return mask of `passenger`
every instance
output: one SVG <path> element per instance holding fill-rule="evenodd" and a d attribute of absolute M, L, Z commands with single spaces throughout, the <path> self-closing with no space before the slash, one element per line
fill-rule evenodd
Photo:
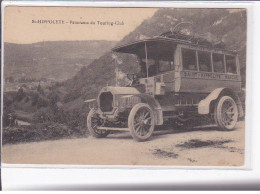
<path fill-rule="evenodd" d="M 201 63 L 200 66 L 200 71 L 210 72 L 210 66 L 209 66 L 205 63 Z"/>
<path fill-rule="evenodd" d="M 227 73 L 231 74 L 235 74 L 236 72 L 236 67 L 231 65 L 227 65 Z"/>
<path fill-rule="evenodd" d="M 151 76 L 155 76 L 157 71 L 157 67 L 159 66 L 159 62 L 157 59 L 154 64 L 149 66 L 148 70 L 149 76 L 150 77 Z"/>

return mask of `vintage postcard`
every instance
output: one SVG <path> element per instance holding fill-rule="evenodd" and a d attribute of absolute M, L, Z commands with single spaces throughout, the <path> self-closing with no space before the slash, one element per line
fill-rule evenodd
<path fill-rule="evenodd" d="M 3 72 L 2 149 L 2 162 L 8 164 L 112 165 L 143 166 L 193 166 L 240 167 L 245 165 L 245 104 L 246 82 L 247 10 L 243 8 L 195 8 L 81 7 L 7 6 L 4 10 L 4 40 L 2 68 Z"/>

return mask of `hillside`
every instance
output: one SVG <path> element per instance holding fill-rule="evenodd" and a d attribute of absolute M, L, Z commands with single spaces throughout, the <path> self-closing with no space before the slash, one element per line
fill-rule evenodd
<path fill-rule="evenodd" d="M 160 9 L 151 18 L 146 20 L 132 32 L 116 44 L 120 45 L 140 39 L 143 37 L 152 37 L 168 31 L 178 23 L 185 21 L 192 22 L 194 25 L 194 31 L 199 34 L 208 32 L 214 35 L 225 43 L 228 49 L 237 50 L 240 56 L 240 62 L 243 81 L 243 86 L 245 82 L 246 48 L 246 30 L 247 22 L 246 10 L 239 10 L 211 9 Z M 102 87 L 108 84 L 111 85 L 115 84 L 115 58 L 110 51 L 98 59 L 93 61 L 87 68 L 84 68 L 73 77 L 73 79 L 67 81 L 66 86 L 70 94 L 68 98 L 70 100 L 80 97 L 85 98 L 94 98 Z M 138 68 L 135 58 L 131 55 L 117 54 L 117 61 L 121 61 L 119 67 L 120 71 L 125 72 L 136 72 Z"/>
<path fill-rule="evenodd" d="M 12 77 L 16 79 L 23 77 L 37 79 L 50 79 L 54 81 L 63 81 L 72 77 L 84 66 L 88 65 L 95 59 L 99 57 L 109 50 L 114 46 L 115 42 L 111 41 L 104 41 L 102 40 L 98 41 L 93 40 L 89 41 L 64 41 L 42 42 L 30 44 L 21 44 L 5 43 L 4 67 L 5 73 L 5 78 Z"/>

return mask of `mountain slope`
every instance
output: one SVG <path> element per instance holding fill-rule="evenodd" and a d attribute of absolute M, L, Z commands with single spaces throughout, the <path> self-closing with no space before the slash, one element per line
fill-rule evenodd
<path fill-rule="evenodd" d="M 56 81 L 66 80 L 74 76 L 76 72 L 80 70 L 82 66 L 86 66 L 90 64 L 93 60 L 99 57 L 109 50 L 114 46 L 115 42 L 111 41 L 98 41 L 92 40 L 90 41 L 64 41 L 42 42 L 30 44 L 21 44 L 5 43 L 5 50 L 4 63 L 5 77 L 9 77 L 11 76 L 16 78 L 23 77 L 39 79 L 43 78 L 52 79 Z"/>

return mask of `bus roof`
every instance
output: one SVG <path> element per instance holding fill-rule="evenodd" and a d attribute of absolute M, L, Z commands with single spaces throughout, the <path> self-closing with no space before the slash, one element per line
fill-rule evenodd
<path fill-rule="evenodd" d="M 138 54 L 140 51 L 140 49 L 143 49 L 145 44 L 145 43 L 152 46 L 154 44 L 162 44 L 167 47 L 167 46 L 171 47 L 174 45 L 176 46 L 177 44 L 186 45 L 194 47 L 194 49 L 199 48 L 197 49 L 201 48 L 211 51 L 215 50 L 216 51 L 220 51 L 235 55 L 237 54 L 237 52 L 230 50 L 225 49 L 216 47 L 216 46 L 208 44 L 204 44 L 199 42 L 194 43 L 196 42 L 189 40 L 185 40 L 174 38 L 165 37 L 161 36 L 158 36 L 153 38 L 136 41 L 131 43 L 120 46 L 118 46 L 112 49 L 112 51 L 117 52 L 123 53 Z M 203 42 L 205 43 L 207 41 Z"/>

